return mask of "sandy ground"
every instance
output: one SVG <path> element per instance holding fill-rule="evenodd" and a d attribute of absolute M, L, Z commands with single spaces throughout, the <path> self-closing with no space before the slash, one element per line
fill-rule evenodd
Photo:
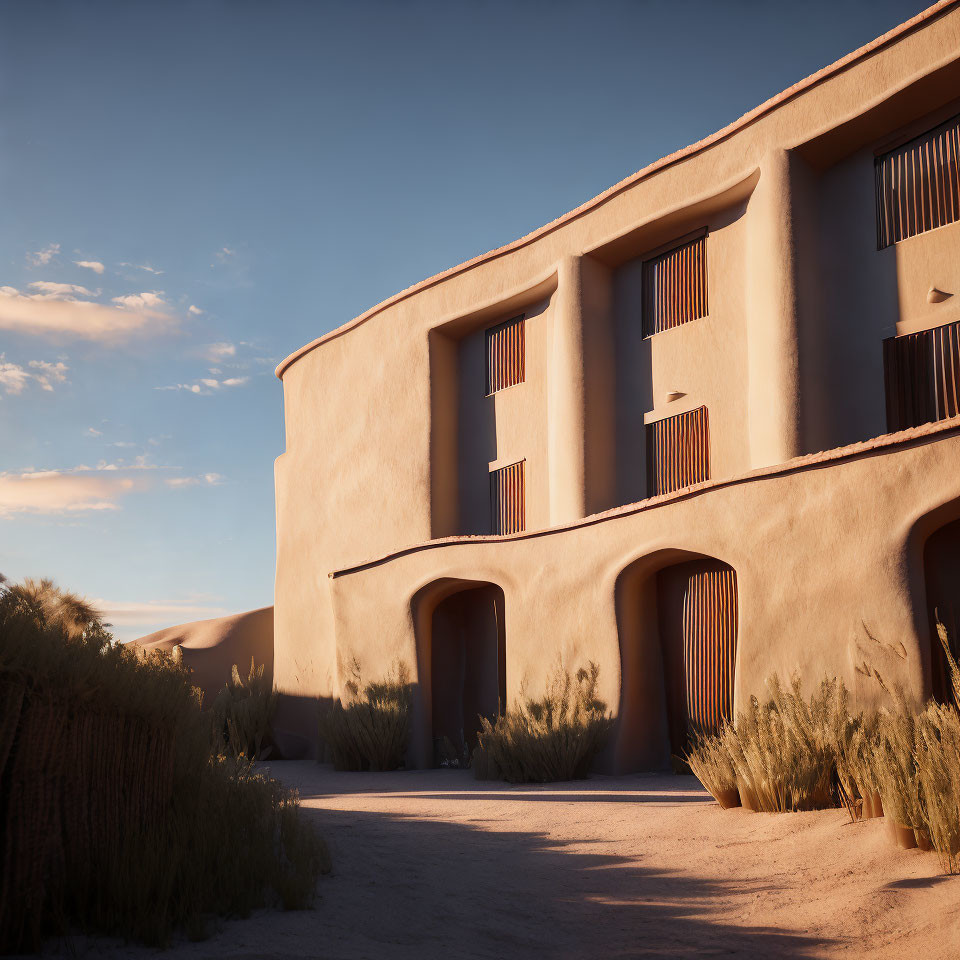
<path fill-rule="evenodd" d="M 935 855 L 893 848 L 881 819 L 851 825 L 842 811 L 773 815 L 721 810 L 690 776 L 636 776 L 536 787 L 477 782 L 460 770 L 347 775 L 309 762 L 274 763 L 271 773 L 300 789 L 304 805 L 328 839 L 334 860 L 334 874 L 322 879 L 317 909 L 303 912 L 263 912 L 243 921 L 226 922 L 210 941 L 178 945 L 164 956 L 199 958 L 495 958 L 755 957 L 760 958 L 882 957 L 906 960 L 960 957 L 960 877 L 941 877 Z M 51 955 L 71 949 L 81 956 L 158 957 L 157 951 L 99 944 L 50 944 Z"/>

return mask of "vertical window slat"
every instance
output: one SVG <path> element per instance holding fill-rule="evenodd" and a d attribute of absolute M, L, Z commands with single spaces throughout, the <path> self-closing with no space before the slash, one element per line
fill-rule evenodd
<path fill-rule="evenodd" d="M 707 407 L 701 407 L 694 410 L 658 421 L 647 426 L 647 456 L 648 496 L 656 496 L 709 479 L 709 425 Z"/>
<path fill-rule="evenodd" d="M 486 330 L 486 390 L 488 395 L 525 381 L 525 319 L 522 315 Z"/>
<path fill-rule="evenodd" d="M 876 159 L 875 167 L 877 214 L 878 250 L 899 241 L 956 221 L 960 218 L 960 194 L 957 181 L 957 147 L 960 142 L 960 117 L 956 117 Z"/>
<path fill-rule="evenodd" d="M 504 535 L 521 532 L 525 529 L 525 461 L 521 461 L 490 472 L 490 503 L 491 533 L 495 535 Z"/>
<path fill-rule="evenodd" d="M 706 315 L 708 306 L 706 297 L 707 277 L 706 234 L 643 263 L 642 280 L 643 328 L 645 336 L 650 336 Z"/>

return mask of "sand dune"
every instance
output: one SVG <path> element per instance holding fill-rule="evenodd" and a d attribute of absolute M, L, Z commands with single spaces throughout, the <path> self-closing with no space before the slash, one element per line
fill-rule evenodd
<path fill-rule="evenodd" d="M 273 606 L 233 615 L 183 624 L 158 631 L 133 642 L 145 648 L 170 651 L 177 646 L 181 648 L 184 662 L 193 669 L 195 683 L 204 690 L 205 699 L 212 697 L 230 678 L 232 666 L 237 663 L 245 676 L 252 656 L 258 665 L 265 664 L 267 676 L 272 678 L 273 660 Z"/>
<path fill-rule="evenodd" d="M 304 802 L 328 837 L 334 858 L 334 874 L 321 882 L 322 900 L 314 912 L 260 913 L 247 920 L 226 923 L 213 940 L 178 945 L 170 956 L 197 958 L 490 958 L 710 957 L 805 958 L 857 957 L 935 960 L 960 956 L 960 878 L 941 877 L 936 856 L 892 848 L 881 820 L 850 824 L 842 811 L 773 815 L 720 810 L 692 778 L 668 776 L 599 777 L 584 783 L 524 787 L 475 782 L 467 771 L 424 771 L 383 774 L 339 774 L 310 762 L 274 763 L 272 773 L 300 788 Z M 82 956 L 157 957 L 156 952 L 97 943 L 77 945 Z"/>

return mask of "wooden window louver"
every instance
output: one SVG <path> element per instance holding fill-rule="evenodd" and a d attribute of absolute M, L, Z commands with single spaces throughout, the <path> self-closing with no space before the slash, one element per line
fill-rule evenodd
<path fill-rule="evenodd" d="M 520 532 L 525 529 L 525 461 L 521 461 L 490 472 L 491 534 L 504 535 Z"/>
<path fill-rule="evenodd" d="M 960 415 L 960 321 L 929 330 L 887 339 L 883 342 L 885 383 L 888 431 L 896 431 Z"/>
<path fill-rule="evenodd" d="M 701 569 L 689 577 L 684 599 L 683 620 L 684 666 L 689 732 L 695 735 L 717 734 L 724 720 L 732 719 L 737 633 L 738 603 L 736 573 L 727 564 L 708 560 Z"/>
<path fill-rule="evenodd" d="M 878 250 L 899 241 L 960 219 L 960 168 L 957 163 L 960 152 L 960 116 L 949 121 L 879 157 L 875 161 L 876 177 Z"/>
<path fill-rule="evenodd" d="M 709 461 L 709 424 L 706 406 L 647 425 L 648 496 L 657 496 L 693 484 L 708 480 L 710 476 Z"/>
<path fill-rule="evenodd" d="M 511 386 L 524 382 L 525 376 L 525 330 L 524 315 L 513 318 L 486 331 L 486 390 L 488 395 Z"/>
<path fill-rule="evenodd" d="M 649 336 L 707 315 L 708 310 L 706 234 L 644 262 L 642 274 L 643 300 L 643 336 Z"/>

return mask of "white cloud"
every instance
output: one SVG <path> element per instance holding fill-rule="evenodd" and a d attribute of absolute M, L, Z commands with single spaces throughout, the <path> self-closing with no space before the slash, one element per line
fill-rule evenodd
<path fill-rule="evenodd" d="M 229 342 L 219 342 L 206 345 L 204 349 L 206 358 L 211 362 L 216 363 L 227 357 L 233 357 L 236 353 L 236 345 Z"/>
<path fill-rule="evenodd" d="M 115 298 L 116 306 L 73 298 L 75 292 L 51 291 L 31 294 L 22 292 L 11 286 L 0 286 L 0 329 L 29 334 L 52 336 L 63 335 L 93 340 L 110 341 L 138 332 L 155 332 L 173 325 L 175 319 L 163 309 L 165 302 L 155 293 L 141 294 L 128 297 Z"/>
<path fill-rule="evenodd" d="M 166 301 L 162 298 L 163 291 L 150 291 L 137 294 L 113 297 L 112 302 L 116 303 L 125 308 L 131 309 L 144 308 L 153 308 L 166 306 Z"/>
<path fill-rule="evenodd" d="M 0 516 L 22 513 L 31 514 L 56 514 L 111 510 L 118 509 L 117 499 L 137 488 L 138 480 L 106 465 L 102 469 L 76 468 L 72 470 L 54 470 L 17 473 L 0 473 Z"/>
<path fill-rule="evenodd" d="M 243 386 L 249 381 L 249 377 L 235 377 L 222 380 L 212 378 L 200 378 L 192 384 L 179 383 L 171 385 L 155 387 L 154 389 L 162 391 L 187 391 L 198 395 L 209 396 L 222 387 L 236 387 Z"/>
<path fill-rule="evenodd" d="M 236 250 L 225 246 L 215 253 L 216 259 L 221 263 L 225 263 L 236 254 Z"/>
<path fill-rule="evenodd" d="M 4 360 L 4 355 L 0 354 L 0 386 L 8 395 L 19 395 L 31 378 L 30 374 L 21 366 Z"/>
<path fill-rule="evenodd" d="M 60 248 L 60 243 L 52 243 L 42 250 L 27 254 L 28 261 L 35 266 L 43 266 L 48 265 L 55 256 L 59 254 Z"/>
<path fill-rule="evenodd" d="M 68 299 L 76 295 L 87 297 L 93 297 L 98 295 L 99 291 L 95 293 L 81 285 L 48 281 L 34 281 L 27 284 L 32 288 L 40 291 L 40 295 L 33 295 L 33 299 Z"/>
<path fill-rule="evenodd" d="M 156 275 L 162 275 L 164 271 L 145 264 L 141 265 L 135 264 L 128 262 L 122 262 L 118 265 L 121 266 L 132 267 Z"/>
<path fill-rule="evenodd" d="M 33 360 L 28 362 L 29 367 L 34 370 L 33 377 L 45 391 L 53 392 L 53 383 L 63 383 L 67 382 L 66 374 L 70 367 L 61 361 L 54 363 Z"/>
<path fill-rule="evenodd" d="M 196 306 L 191 304 L 188 308 L 188 313 L 195 315 L 200 315 L 204 313 L 202 309 Z"/>
<path fill-rule="evenodd" d="M 105 267 L 103 263 L 98 261 L 73 261 L 75 265 L 91 270 L 99 275 L 104 273 Z"/>
<path fill-rule="evenodd" d="M 0 388 L 9 395 L 19 395 L 30 381 L 36 382 L 44 390 L 50 392 L 54 390 L 53 384 L 67 382 L 66 374 L 70 367 L 60 361 L 53 363 L 45 361 L 29 361 L 27 365 L 30 369 L 6 360 L 4 354 L 0 354 Z"/>
<path fill-rule="evenodd" d="M 174 488 L 178 488 L 201 485 L 208 486 L 216 486 L 222 484 L 225 479 L 222 475 L 210 472 L 196 476 L 172 477 L 168 477 L 165 481 L 167 485 Z"/>
<path fill-rule="evenodd" d="M 98 430 L 93 427 L 89 427 L 86 432 L 86 435 L 96 438 L 102 436 L 102 431 Z"/>

